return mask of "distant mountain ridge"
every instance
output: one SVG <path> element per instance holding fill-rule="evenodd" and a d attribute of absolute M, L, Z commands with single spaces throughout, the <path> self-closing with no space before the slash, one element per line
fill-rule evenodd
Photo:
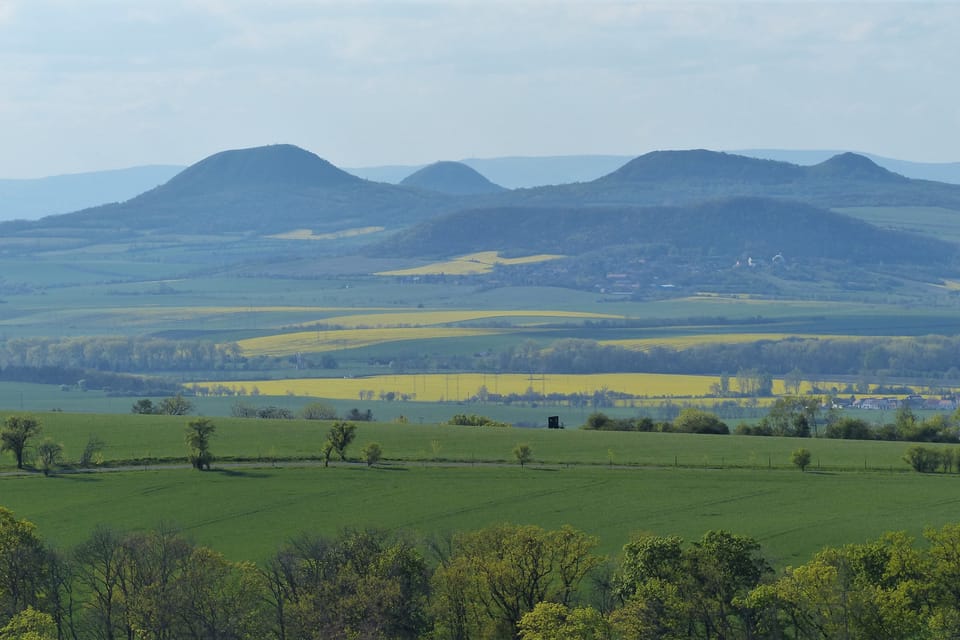
<path fill-rule="evenodd" d="M 434 189 L 371 182 L 349 174 L 316 155 L 291 144 L 219 152 L 192 165 L 165 183 L 125 202 L 49 217 L 30 223 L 6 223 L 1 231 L 20 247 L 46 237 L 48 248 L 56 237 L 76 243 L 100 243 L 113 238 L 139 239 L 164 234 L 171 237 L 219 237 L 225 234 L 264 238 L 301 230 L 326 236 L 363 228 L 364 240 L 376 241 L 369 230 L 382 234 L 397 232 L 463 210 L 512 211 L 512 232 L 522 234 L 525 211 L 548 208 L 559 211 L 581 211 L 599 221 L 601 208 L 632 210 L 660 207 L 708 207 L 710 201 L 738 201 L 741 208 L 778 211 L 771 201 L 802 202 L 819 210 L 855 206 L 935 206 L 960 210 L 960 186 L 909 179 L 884 169 L 858 154 L 840 154 L 811 167 L 706 150 L 658 151 L 639 156 L 609 174 L 589 182 L 487 193 L 451 193 L 465 184 L 488 186 L 488 181 L 461 163 L 438 163 L 418 176 Z M 721 207 L 717 218 L 702 218 L 710 237 L 724 237 L 722 216 L 734 216 L 735 209 Z M 437 240 L 436 248 L 453 251 L 454 243 Z M 598 236 L 604 243 L 624 238 Z M 478 240 L 484 236 L 482 227 L 476 229 Z M 769 228 L 757 222 L 757 229 Z"/>
<path fill-rule="evenodd" d="M 181 166 L 159 165 L 31 179 L 0 179 L 0 221 L 15 219 L 34 220 L 47 215 L 67 213 L 108 203 L 123 202 L 167 181 L 185 168 Z M 636 157 L 621 155 L 578 155 L 569 156 L 471 158 L 461 161 L 495 183 L 511 189 L 592 181 L 615 171 Z M 906 161 L 863 153 L 858 154 L 874 161 L 877 165 L 910 178 L 960 184 L 960 163 L 927 163 Z M 817 164 L 846 152 L 826 150 L 747 149 L 726 151 L 731 154 L 805 165 Z M 380 167 L 366 167 L 343 169 L 348 173 L 370 181 L 397 184 L 426 165 L 392 165 Z"/>
<path fill-rule="evenodd" d="M 125 201 L 167 181 L 185 167 L 172 165 L 150 165 L 124 169 L 64 175 L 32 179 L 0 179 L 0 221 L 16 219 L 33 220 L 44 216 L 65 213 L 110 202 Z"/>
<path fill-rule="evenodd" d="M 841 154 L 817 165 L 805 166 L 705 150 L 657 151 L 637 157 L 612 173 L 590 182 L 513 191 L 500 198 L 496 204 L 559 205 L 645 205 L 690 203 L 717 198 L 740 197 L 770 197 L 797 200 L 828 208 L 858 206 L 936 206 L 960 210 L 960 185 L 956 185 L 909 179 L 881 168 L 867 158 L 854 154 Z"/>
<path fill-rule="evenodd" d="M 510 189 L 593 181 L 616 170 L 638 156 L 620 155 L 572 155 L 565 156 L 470 158 L 461 161 L 498 184 Z M 960 184 L 960 162 L 930 163 L 901 160 L 868 153 L 854 152 L 868 158 L 881 167 L 910 178 Z M 804 165 L 819 164 L 832 157 L 851 152 L 847 150 L 801 150 L 747 149 L 743 150 L 725 150 L 725 153 Z M 363 178 L 385 182 L 397 183 L 426 165 L 388 165 L 345 169 Z"/>

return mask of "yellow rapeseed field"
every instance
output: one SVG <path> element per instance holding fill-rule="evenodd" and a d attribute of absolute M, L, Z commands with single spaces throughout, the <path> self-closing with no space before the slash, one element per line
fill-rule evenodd
<path fill-rule="evenodd" d="M 347 400 L 360 398 L 362 393 L 373 399 L 392 393 L 394 397 L 426 402 L 465 401 L 478 394 L 482 387 L 490 394 L 524 394 L 529 388 L 539 394 L 591 394 L 604 390 L 629 394 L 643 399 L 648 403 L 674 398 L 701 398 L 711 393 L 711 386 L 719 382 L 716 376 L 627 373 L 578 375 L 572 374 L 508 374 L 452 373 L 448 374 L 404 374 L 349 378 L 312 378 L 279 380 L 225 381 L 209 381 L 195 383 L 200 387 L 222 386 L 244 394 L 255 392 L 272 397 L 287 395 Z M 783 379 L 774 379 L 773 395 L 785 395 Z M 737 391 L 736 377 L 730 377 L 731 391 Z M 802 383 L 800 392 L 805 394 L 810 388 L 808 383 Z M 761 405 L 768 404 L 772 398 L 759 399 Z M 834 383 L 820 382 L 826 387 Z"/>
<path fill-rule="evenodd" d="M 222 381 L 198 382 L 199 386 L 212 387 L 218 385 L 249 393 L 255 388 L 263 395 L 290 395 L 339 399 L 358 399 L 361 392 L 372 391 L 376 396 L 392 392 L 398 396 L 407 395 L 419 401 L 435 402 L 447 400 L 456 401 L 465 400 L 477 394 L 482 386 L 491 394 L 523 394 L 529 388 L 543 394 L 559 393 L 564 394 L 581 393 L 592 394 L 603 389 L 648 397 L 685 397 L 706 395 L 718 378 L 710 376 L 646 374 L 632 373 L 580 375 L 541 375 L 461 373 L 457 374 L 413 374 L 387 375 L 358 378 L 340 378 L 269 380 L 260 380 L 240 382 Z"/>
<path fill-rule="evenodd" d="M 391 327 L 370 329 L 317 330 L 280 334 L 242 340 L 237 343 L 245 356 L 283 356 L 301 353 L 323 352 L 364 347 L 389 342 L 442 338 L 454 338 L 493 335 L 507 331 L 496 329 L 479 329 L 448 327 Z"/>
<path fill-rule="evenodd" d="M 541 254 L 515 258 L 501 258 L 498 251 L 486 251 L 461 256 L 448 261 L 438 262 L 413 268 L 379 272 L 373 275 L 391 276 L 442 275 L 472 275 L 491 272 L 495 264 L 508 265 L 523 264 L 546 261 L 560 258 L 564 256 L 549 254 Z"/>

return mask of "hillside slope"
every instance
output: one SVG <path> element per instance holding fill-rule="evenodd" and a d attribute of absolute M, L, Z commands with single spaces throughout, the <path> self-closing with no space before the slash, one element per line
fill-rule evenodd
<path fill-rule="evenodd" d="M 779 253 L 794 258 L 821 258 L 858 263 L 952 263 L 956 258 L 958 249 L 954 245 L 901 232 L 880 229 L 854 218 L 798 202 L 756 198 L 732 198 L 685 206 L 559 208 L 527 207 L 504 207 L 461 212 L 420 224 L 379 245 L 376 251 L 411 257 L 426 256 L 443 257 L 493 249 L 513 253 L 549 253 L 577 255 L 607 247 L 633 245 L 661 245 L 664 249 L 688 254 L 736 259 L 753 255 L 769 257 Z"/>

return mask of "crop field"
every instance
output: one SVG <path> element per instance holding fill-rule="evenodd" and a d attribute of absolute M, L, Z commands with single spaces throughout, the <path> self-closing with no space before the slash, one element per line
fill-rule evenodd
<path fill-rule="evenodd" d="M 701 333 L 703 334 L 682 335 L 660 338 L 644 338 L 605 340 L 598 341 L 602 345 L 614 346 L 637 351 L 647 351 L 652 348 L 663 347 L 674 349 L 683 349 L 708 344 L 734 344 L 764 341 L 776 341 L 794 338 L 800 339 L 835 338 L 852 338 L 856 336 L 827 336 L 808 334 L 771 333 Z"/>
<path fill-rule="evenodd" d="M 419 401 L 463 401 L 477 394 L 482 387 L 492 394 L 524 394 L 529 388 L 542 395 L 583 393 L 590 395 L 597 391 L 605 390 L 649 397 L 691 397 L 708 395 L 711 385 L 717 383 L 718 378 L 713 376 L 625 373 L 603 374 L 508 374 L 453 373 L 449 374 L 434 374 L 384 375 L 359 378 L 307 378 L 275 380 L 252 380 L 241 382 L 225 380 L 195 382 L 200 387 L 223 386 L 244 394 L 253 392 L 254 386 L 260 395 L 274 396 L 291 395 L 322 398 L 345 399 L 359 398 L 361 391 L 371 391 L 378 396 L 387 393 L 409 396 Z M 779 389 L 782 394 L 782 380 Z"/>
<path fill-rule="evenodd" d="M 485 428 L 430 424 L 357 423 L 357 436 L 350 453 L 356 456 L 367 442 L 380 442 L 386 459 L 408 461 L 511 462 L 513 447 L 519 442 L 530 443 L 537 461 L 555 464 L 574 464 L 764 469 L 791 469 L 790 453 L 799 446 L 807 447 L 813 455 L 813 466 L 823 471 L 864 470 L 905 471 L 909 468 L 901 458 L 909 444 L 883 441 L 861 441 L 739 436 L 718 436 L 664 433 L 596 432 L 571 428 L 560 430 L 513 428 Z M 189 416 L 74 414 L 50 412 L 34 414 L 42 423 L 43 435 L 63 444 L 65 460 L 75 462 L 91 434 L 106 442 L 103 454 L 106 462 L 187 461 L 184 433 Z M 317 459 L 331 422 L 325 421 L 213 418 L 216 429 L 212 450 L 221 459 L 272 461 L 310 458 Z M 0 456 L 0 470 L 12 470 L 13 457 L 8 452 Z M 465 408 L 450 406 L 448 418 Z M 568 420 L 569 426 L 574 427 L 579 421 Z"/>
<path fill-rule="evenodd" d="M 613 554 L 637 531 L 680 535 L 691 541 L 711 529 L 725 529 L 758 538 L 770 559 L 779 566 L 801 563 L 822 546 L 874 540 L 887 530 L 904 530 L 918 536 L 923 528 L 956 521 L 959 498 L 954 497 L 956 478 L 937 475 L 866 473 L 830 474 L 798 471 L 528 467 L 438 467 L 409 464 L 367 468 L 360 465 L 292 468 L 235 468 L 203 473 L 187 469 L 29 477 L 0 477 L 0 501 L 21 517 L 36 522 L 43 537 L 64 548 L 80 542 L 99 524 L 126 530 L 175 525 L 199 543 L 209 545 L 235 559 L 265 560 L 284 542 L 306 531 L 331 535 L 346 527 L 376 527 L 428 536 L 505 522 L 530 523 L 552 528 L 568 524 L 600 537 L 602 553 Z"/>
<path fill-rule="evenodd" d="M 327 317 L 323 323 L 334 326 L 348 328 L 417 327 L 444 325 L 458 323 L 498 320 L 535 319 L 542 321 L 546 319 L 558 321 L 609 319 L 623 319 L 620 315 L 587 312 L 527 309 L 519 310 L 499 310 L 466 309 L 462 310 L 407 310 L 382 313 L 369 313 Z"/>
<path fill-rule="evenodd" d="M 268 236 L 270 238 L 289 240 L 331 240 L 355 237 L 384 231 L 385 227 L 380 226 L 365 227 L 346 229 L 340 231 L 334 232 L 316 234 L 310 229 L 298 229 L 285 233 Z"/>
<path fill-rule="evenodd" d="M 388 276 L 446 275 L 467 275 L 487 273 L 493 270 L 494 265 L 508 265 L 527 264 L 557 259 L 564 256 L 549 254 L 542 254 L 513 258 L 502 258 L 497 251 L 486 251 L 464 255 L 450 260 L 411 268 L 379 272 L 373 275 Z"/>
<path fill-rule="evenodd" d="M 543 396 L 579 394 L 592 395 L 596 392 L 625 393 L 638 399 L 703 398 L 713 393 L 712 388 L 719 380 L 718 376 L 644 373 L 558 374 L 431 373 L 427 374 L 399 374 L 336 378 L 307 378 L 234 380 L 212 380 L 191 382 L 187 387 L 201 391 L 222 386 L 240 395 L 293 396 L 347 400 L 361 398 L 361 392 L 380 399 L 387 394 L 421 402 L 463 402 L 485 393 L 505 395 L 523 395 L 530 390 Z M 786 387 L 783 378 L 774 378 L 772 389 L 773 395 L 785 395 Z M 737 378 L 730 377 L 731 391 L 738 391 Z M 840 382 L 820 381 L 820 384 L 842 387 Z M 810 389 L 810 384 L 805 382 L 801 384 L 801 393 Z"/>
<path fill-rule="evenodd" d="M 244 356 L 284 356 L 299 353 L 314 353 L 366 347 L 393 342 L 489 336 L 503 334 L 505 330 L 446 327 L 395 327 L 391 328 L 329 330 L 321 330 L 286 333 L 241 340 L 237 342 Z"/>

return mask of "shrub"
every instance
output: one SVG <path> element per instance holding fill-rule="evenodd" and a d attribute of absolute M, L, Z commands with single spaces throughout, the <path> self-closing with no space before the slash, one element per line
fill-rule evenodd
<path fill-rule="evenodd" d="M 506 423 L 496 421 L 488 417 L 474 414 L 455 414 L 448 422 L 447 424 L 463 426 L 482 426 L 511 427 Z"/>
<path fill-rule="evenodd" d="M 801 472 L 805 471 L 805 468 L 810 464 L 812 456 L 811 452 L 807 449 L 803 448 L 799 448 L 792 452 L 791 459 L 794 465 L 800 468 Z"/>
<path fill-rule="evenodd" d="M 702 410 L 691 408 L 687 408 L 682 410 L 674 422 L 674 430 L 685 433 L 710 434 L 729 434 L 729 427 L 713 414 Z"/>
<path fill-rule="evenodd" d="M 933 449 L 920 446 L 911 446 L 905 453 L 903 459 L 916 471 L 923 473 L 930 473 L 935 472 L 942 462 L 942 457 L 940 452 Z"/>

